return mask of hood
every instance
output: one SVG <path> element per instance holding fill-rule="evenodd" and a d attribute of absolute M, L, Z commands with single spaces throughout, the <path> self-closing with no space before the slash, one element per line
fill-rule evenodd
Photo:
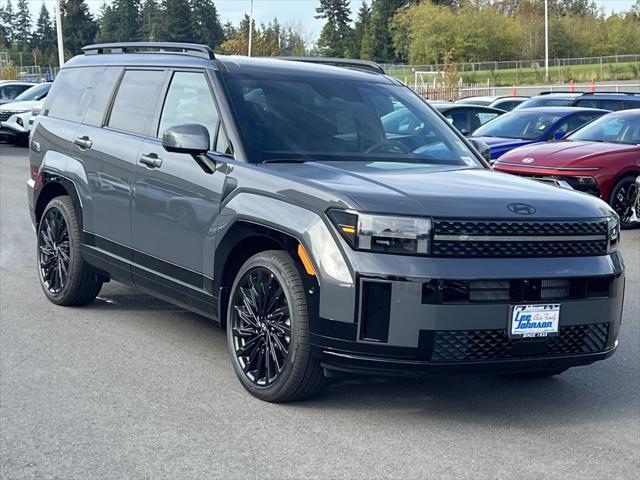
<path fill-rule="evenodd" d="M 605 203 L 592 196 L 512 175 L 479 168 L 418 166 L 409 164 L 385 162 L 332 161 L 294 164 L 263 164 L 262 168 L 274 171 L 279 175 L 294 178 L 296 182 L 306 184 L 349 198 L 367 212 L 421 216 L 531 219 L 536 218 L 595 218 L 606 216 L 611 210 Z M 536 214 L 524 216 L 513 213 L 506 207 L 511 203 L 527 203 L 536 209 Z"/>
<path fill-rule="evenodd" d="M 41 107 L 45 103 L 41 100 L 32 100 L 30 101 L 23 101 L 7 103 L 0 106 L 0 111 L 23 111 L 30 110 L 34 108 Z"/>
<path fill-rule="evenodd" d="M 497 159 L 505 153 L 513 149 L 524 145 L 528 145 L 536 142 L 536 140 L 529 140 L 508 138 L 480 136 L 474 136 L 473 138 L 483 141 L 491 148 L 491 159 Z"/>
<path fill-rule="evenodd" d="M 524 168 L 529 167 L 563 168 L 600 166 L 602 159 L 616 154 L 635 153 L 640 153 L 640 146 L 635 145 L 599 142 L 575 141 L 563 141 L 551 143 L 539 144 L 533 146 L 525 146 L 512 150 L 504 155 L 496 162 L 496 167 L 503 163 L 515 164 Z M 524 158 L 528 161 L 523 162 Z"/>

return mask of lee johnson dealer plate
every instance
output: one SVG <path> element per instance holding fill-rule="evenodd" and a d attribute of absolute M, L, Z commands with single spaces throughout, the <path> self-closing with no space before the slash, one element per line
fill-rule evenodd
<path fill-rule="evenodd" d="M 513 338 L 527 338 L 546 337 L 558 333 L 560 309 L 560 304 L 538 304 L 536 305 L 518 305 L 513 307 L 510 329 L 510 336 Z"/>

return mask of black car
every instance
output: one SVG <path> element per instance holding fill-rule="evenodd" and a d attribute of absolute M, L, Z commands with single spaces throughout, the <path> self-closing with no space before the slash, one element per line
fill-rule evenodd
<path fill-rule="evenodd" d="M 613 111 L 632 109 L 636 109 L 640 108 L 640 93 L 622 92 L 588 92 L 581 95 L 575 99 L 572 105 L 582 107 L 603 109 Z"/>
<path fill-rule="evenodd" d="M 465 104 L 445 103 L 433 103 L 432 106 L 442 114 L 445 118 L 465 136 L 469 136 L 479 127 L 505 113 L 505 111 L 495 108 L 469 104 Z"/>

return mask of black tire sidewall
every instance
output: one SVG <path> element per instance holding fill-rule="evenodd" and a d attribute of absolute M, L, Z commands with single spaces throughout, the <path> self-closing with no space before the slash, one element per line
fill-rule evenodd
<path fill-rule="evenodd" d="M 617 195 L 619 191 L 622 187 L 626 187 L 627 189 L 636 181 L 636 176 L 631 175 L 627 175 L 618 180 L 615 184 L 611 192 L 609 200 L 609 205 L 614 208 L 613 204 Z M 631 223 L 623 223 L 621 218 L 621 227 L 626 229 L 631 227 L 635 224 Z"/>
<path fill-rule="evenodd" d="M 302 338 L 300 328 L 300 322 L 307 322 L 307 310 L 306 301 L 298 302 L 294 299 L 292 282 L 297 281 L 302 284 L 299 274 L 297 279 L 292 279 L 282 268 L 278 260 L 268 253 L 261 253 L 250 258 L 241 268 L 236 276 L 230 294 L 227 315 L 227 340 L 233 368 L 244 387 L 257 397 L 269 401 L 278 399 L 283 391 L 287 389 L 294 368 L 297 363 L 306 359 L 299 357 L 299 346 L 301 342 L 308 342 L 307 338 Z M 263 387 L 256 384 L 246 377 L 236 356 L 233 335 L 233 301 L 240 281 L 246 273 L 257 267 L 265 268 L 273 273 L 282 287 L 290 311 L 291 329 L 289 352 L 284 366 L 275 382 L 268 386 Z M 289 256 L 289 260 L 295 269 L 295 265 Z"/>
<path fill-rule="evenodd" d="M 63 304 L 74 290 L 74 285 L 77 281 L 78 270 L 79 264 L 82 260 L 80 256 L 78 240 L 78 233 L 74 230 L 77 224 L 74 211 L 69 211 L 68 203 L 70 203 L 70 198 L 66 196 L 53 198 L 46 207 L 43 213 L 37 230 L 36 257 L 38 272 L 40 283 L 45 294 L 53 303 Z M 40 265 L 40 236 L 42 227 L 47 214 L 51 209 L 56 209 L 62 214 L 67 226 L 69 241 L 69 259 L 68 276 L 66 284 L 58 294 L 54 294 L 48 290 L 44 282 Z"/>

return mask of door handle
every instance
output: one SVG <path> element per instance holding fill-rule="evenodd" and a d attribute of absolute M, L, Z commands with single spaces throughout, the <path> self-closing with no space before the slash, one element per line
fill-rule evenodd
<path fill-rule="evenodd" d="M 87 136 L 83 136 L 81 137 L 76 137 L 73 142 L 76 145 L 82 149 L 90 149 L 92 146 L 92 140 Z"/>
<path fill-rule="evenodd" d="M 143 164 L 150 168 L 157 168 L 161 167 L 162 163 L 162 159 L 153 153 L 145 154 L 141 155 L 139 161 Z"/>

